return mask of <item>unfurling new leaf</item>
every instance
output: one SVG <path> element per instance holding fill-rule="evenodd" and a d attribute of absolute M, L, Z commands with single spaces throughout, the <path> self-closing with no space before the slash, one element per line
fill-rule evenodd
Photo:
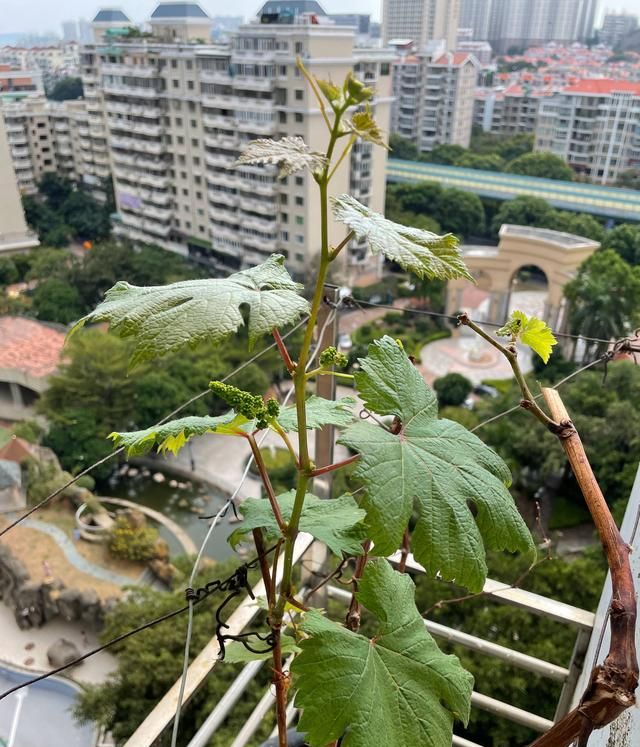
<path fill-rule="evenodd" d="M 514 310 L 506 324 L 495 333 L 500 336 L 511 337 L 513 341 L 520 340 L 523 344 L 527 345 L 547 363 L 551 354 L 553 346 L 557 345 L 557 340 L 545 322 L 533 316 L 529 317 L 521 311 Z"/>
<path fill-rule="evenodd" d="M 373 116 L 369 107 L 367 105 L 365 111 L 357 112 L 352 116 L 351 120 L 346 123 L 347 127 L 357 136 L 363 140 L 383 147 L 388 148 L 386 141 Z"/>
<path fill-rule="evenodd" d="M 336 555 L 341 558 L 343 554 L 356 555 L 363 553 L 361 544 L 365 536 L 365 527 L 363 523 L 365 511 L 358 507 L 353 497 L 347 494 L 331 500 L 322 500 L 311 494 L 306 494 L 299 525 L 300 531 L 307 532 L 325 544 Z M 268 500 L 246 499 L 242 505 L 243 521 L 229 537 L 229 543 L 234 547 L 255 528 L 262 528 L 266 531 L 267 539 L 271 541 L 282 536 Z M 277 499 L 284 520 L 289 522 L 295 499 L 295 490 L 281 495 Z"/>
<path fill-rule="evenodd" d="M 374 212 L 349 195 L 345 194 L 333 199 L 333 210 L 335 219 L 344 224 L 361 240 L 366 239 L 373 254 L 381 254 L 388 259 L 396 262 L 404 269 L 412 272 L 419 277 L 445 279 L 464 278 L 473 280 L 461 256 L 457 238 L 451 234 L 441 236 L 426 230 L 405 227 L 393 222 Z"/>
<path fill-rule="evenodd" d="M 306 613 L 301 628 L 310 637 L 299 644 L 302 650 L 291 666 L 297 691 L 295 702 L 302 710 L 299 727 L 312 747 L 322 747 L 342 737 L 341 747 L 443 747 L 451 744 L 454 717 L 467 723 L 473 679 L 461 666 L 457 657 L 443 654 L 427 631 L 414 602 L 414 584 L 408 576 L 394 571 L 385 559 L 372 559 L 367 565 L 359 585 L 358 599 L 379 621 L 378 631 L 372 639 L 348 630 L 313 611 Z"/>
<path fill-rule="evenodd" d="M 283 178 L 297 171 L 307 168 L 312 172 L 322 169 L 326 164 L 326 159 L 323 154 L 312 151 L 302 138 L 295 136 L 282 138 L 278 140 L 266 139 L 258 139 L 250 142 L 237 159 L 236 165 L 249 165 L 274 164 L 280 167 L 279 177 Z"/>
<path fill-rule="evenodd" d="M 491 549 L 529 552 L 533 550 L 532 539 L 509 494 L 510 472 L 500 457 L 460 424 L 437 417 L 437 398 L 393 338 L 386 336 L 370 345 L 368 357 L 360 360 L 361 369 L 356 374 L 356 385 L 368 409 L 380 415 L 393 415 L 400 419 L 400 433 L 393 433 L 369 422 L 356 422 L 344 431 L 340 442 L 361 453 L 354 475 L 365 483 L 366 493 L 359 503 L 366 510 L 370 536 L 374 541 L 376 554 L 389 555 L 397 549 L 412 516 L 417 517 L 411 540 L 411 551 L 431 576 L 437 574 L 475 591 L 481 590 L 486 578 L 485 546 Z"/>
<path fill-rule="evenodd" d="M 138 287 L 121 281 L 107 291 L 104 301 L 92 312 L 81 319 L 73 328 L 73 332 L 87 323 L 109 322 L 112 330 L 124 337 L 133 337 L 136 343 L 132 364 L 160 356 L 188 345 L 193 346 L 204 341 L 218 343 L 237 331 L 244 322 L 241 310 L 244 305 L 249 309 L 248 331 L 250 346 L 260 336 L 271 332 L 274 327 L 280 327 L 293 323 L 309 310 L 308 303 L 299 294 L 303 287 L 292 280 L 284 266 L 284 258 L 280 255 L 273 255 L 261 265 L 231 275 L 224 279 L 189 280 L 164 286 Z"/>
<path fill-rule="evenodd" d="M 175 456 L 190 438 L 208 433 L 217 433 L 223 435 L 243 435 L 246 430 L 250 431 L 252 427 L 251 421 L 242 415 L 231 411 L 218 417 L 203 416 L 205 417 L 190 416 L 170 421 L 161 425 L 141 430 L 129 432 L 113 432 L 109 436 L 118 447 L 123 446 L 126 450 L 128 456 L 139 456 L 148 452 L 153 446 L 157 446 L 158 452 L 171 451 Z"/>

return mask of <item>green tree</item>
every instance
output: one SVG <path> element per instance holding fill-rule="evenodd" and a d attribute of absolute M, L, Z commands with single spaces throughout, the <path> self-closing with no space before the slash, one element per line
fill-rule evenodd
<path fill-rule="evenodd" d="M 72 255 L 67 251 L 61 249 L 41 247 L 33 251 L 29 268 L 26 274 L 26 280 L 45 280 L 53 277 L 66 279 L 69 277 L 70 269 L 73 259 Z"/>
<path fill-rule="evenodd" d="M 633 224 L 622 224 L 607 232 L 602 242 L 602 249 L 610 249 L 618 253 L 622 259 L 631 265 L 640 265 L 640 226 Z"/>
<path fill-rule="evenodd" d="M 510 173 L 567 181 L 572 181 L 574 177 L 574 171 L 560 158 L 550 153 L 542 152 L 535 152 L 525 154 L 514 159 L 507 164 L 506 171 Z"/>
<path fill-rule="evenodd" d="M 552 209 L 548 202 L 540 198 L 523 195 L 517 197 L 512 200 L 503 202 L 494 217 L 492 223 L 492 233 L 497 237 L 500 227 L 504 224 L 510 224 L 528 226 L 546 226 L 550 216 Z"/>
<path fill-rule="evenodd" d="M 62 209 L 64 204 L 71 196 L 73 192 L 73 184 L 67 178 L 60 176 L 54 172 L 46 172 L 42 177 L 38 184 L 38 190 L 40 195 L 45 199 L 47 207 L 54 211 L 58 211 Z"/>
<path fill-rule="evenodd" d="M 454 166 L 499 172 L 504 171 L 506 163 L 502 157 L 496 154 L 476 154 L 472 152 L 467 152 L 455 160 Z"/>
<path fill-rule="evenodd" d="M 437 199 L 432 213 L 444 231 L 450 232 L 460 237 L 478 236 L 483 234 L 485 230 L 485 215 L 482 202 L 478 196 L 472 193 L 463 191 L 453 188 L 445 188 Z"/>
<path fill-rule="evenodd" d="M 389 138 L 389 146 L 391 150 L 391 157 L 400 159 L 411 160 L 417 160 L 420 154 L 415 144 L 410 140 L 394 133 L 392 133 Z"/>
<path fill-rule="evenodd" d="M 640 190 L 640 170 L 636 169 L 629 169 L 620 173 L 617 178 L 615 184 L 616 187 Z"/>
<path fill-rule="evenodd" d="M 632 267 L 621 258 L 612 248 L 595 253 L 581 265 L 575 278 L 564 287 L 564 295 L 570 303 L 570 324 L 572 333 L 604 339 L 618 338 L 624 335 L 640 322 L 640 267 Z M 590 346 L 587 351 L 594 352 L 594 347 Z M 601 346 L 595 346 L 598 350 Z"/>
<path fill-rule="evenodd" d="M 573 234 L 591 239 L 595 241 L 602 242 L 605 237 L 605 231 L 603 226 L 594 216 L 587 214 L 579 214 L 568 211 L 552 210 L 545 220 L 544 227 Z"/>
<path fill-rule="evenodd" d="M 76 289 L 63 280 L 52 277 L 39 283 L 33 294 L 32 301 L 32 308 L 37 318 L 46 321 L 68 324 L 76 320 L 82 315 L 83 307 L 81 299 Z"/>
<path fill-rule="evenodd" d="M 9 285 L 18 281 L 19 277 L 19 272 L 12 258 L 10 257 L 0 257 L 0 286 Z"/>
<path fill-rule="evenodd" d="M 65 77 L 56 82 L 52 90 L 47 94 L 48 98 L 57 101 L 72 100 L 82 98 L 84 94 L 83 89 L 82 81 L 80 77 Z"/>
<path fill-rule="evenodd" d="M 461 145 L 443 144 L 435 146 L 428 155 L 428 160 L 433 163 L 445 165 L 454 165 L 457 159 L 465 154 L 465 150 Z"/>
<path fill-rule="evenodd" d="M 471 392 L 473 387 L 471 381 L 461 374 L 453 372 L 436 379 L 432 384 L 438 396 L 438 400 L 441 407 L 450 406 L 458 406 L 462 404 Z"/>
<path fill-rule="evenodd" d="M 65 222 L 71 229 L 77 238 L 83 240 L 100 241 L 108 238 L 110 233 L 110 225 L 109 216 L 102 206 L 97 205 L 95 200 L 85 192 L 75 191 L 68 196 L 61 208 L 61 212 Z"/>

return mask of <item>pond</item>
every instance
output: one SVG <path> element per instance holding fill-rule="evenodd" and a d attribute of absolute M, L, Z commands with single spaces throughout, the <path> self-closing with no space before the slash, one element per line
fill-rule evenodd
<path fill-rule="evenodd" d="M 167 474 L 162 482 L 158 482 L 153 478 L 161 473 L 144 469 L 131 468 L 126 475 L 117 474 L 110 478 L 108 486 L 103 492 L 117 498 L 124 498 L 159 511 L 172 520 L 188 533 L 199 548 L 209 528 L 209 522 L 198 517 L 215 514 L 223 505 L 227 496 L 217 489 L 207 484 Z M 228 521 L 234 517 L 230 510 L 215 529 L 209 541 L 205 555 L 215 560 L 222 560 L 231 556 L 233 552 L 226 539 L 233 530 L 233 525 Z M 159 527 L 160 534 L 169 544 L 172 555 L 182 554 L 182 548 L 171 533 L 164 527 Z"/>

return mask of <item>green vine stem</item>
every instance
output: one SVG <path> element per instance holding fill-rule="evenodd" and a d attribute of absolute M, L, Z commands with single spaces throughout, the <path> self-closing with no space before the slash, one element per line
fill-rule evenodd
<path fill-rule="evenodd" d="M 504 346 L 469 318 L 468 314 L 462 313 L 457 317 L 460 324 L 468 327 L 499 351 L 508 361 L 521 391 L 523 399 L 520 403 L 521 408 L 528 410 L 546 427 L 553 433 L 557 433 L 561 426 L 550 418 L 538 405 L 535 398 L 531 392 L 521 369 L 518 363 L 515 345 Z"/>

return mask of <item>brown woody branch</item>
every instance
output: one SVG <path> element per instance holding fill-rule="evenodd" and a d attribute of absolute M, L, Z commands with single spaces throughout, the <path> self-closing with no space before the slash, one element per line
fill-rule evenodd
<path fill-rule="evenodd" d="M 588 685 L 578 706 L 533 743 L 531 747 L 567 747 L 576 741 L 578 747 L 585 747 L 592 732 L 607 725 L 635 703 L 635 693 L 639 676 L 635 642 L 636 616 L 636 595 L 629 557 L 631 549 L 624 541 L 615 523 L 591 468 L 580 437 L 572 422 L 557 390 L 543 388 L 543 394 L 552 416 L 563 428 L 557 433 L 597 529 L 607 560 L 611 575 L 612 599 L 609 613 L 611 632 L 610 648 L 604 662 L 594 668 Z"/>

